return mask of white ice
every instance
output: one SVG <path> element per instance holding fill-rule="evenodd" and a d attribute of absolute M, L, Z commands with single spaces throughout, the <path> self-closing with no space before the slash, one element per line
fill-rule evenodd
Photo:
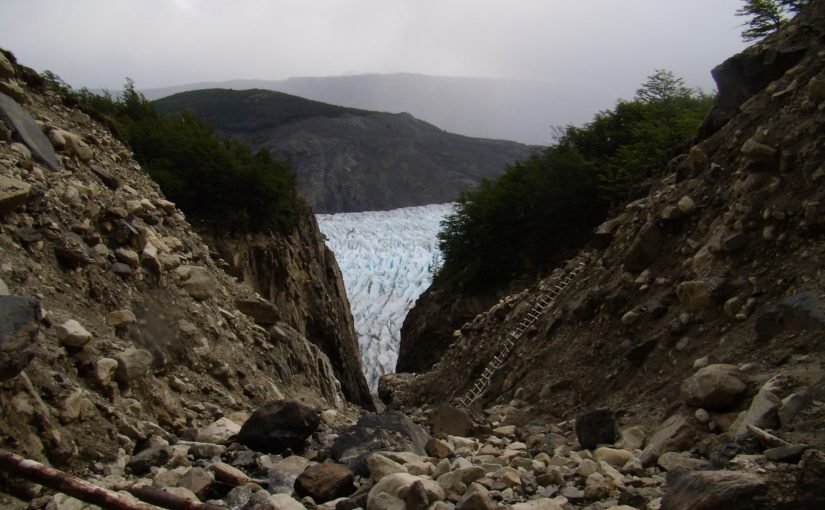
<path fill-rule="evenodd" d="M 421 293 L 430 286 L 434 267 L 441 258 L 436 235 L 444 217 L 452 211 L 454 204 L 439 204 L 385 211 L 317 215 L 319 225 L 328 245 L 334 252 L 342 273 L 358 336 L 363 367 L 371 390 L 375 392 L 380 375 L 394 372 L 398 355 L 401 327 L 407 314 Z"/>

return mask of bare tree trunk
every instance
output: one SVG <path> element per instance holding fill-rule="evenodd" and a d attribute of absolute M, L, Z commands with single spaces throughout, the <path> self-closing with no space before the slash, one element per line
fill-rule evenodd
<path fill-rule="evenodd" d="M 95 485 L 53 468 L 4 450 L 0 450 L 0 469 L 12 475 L 34 482 L 88 503 L 94 504 L 109 510 L 157 510 L 157 507 L 141 502 L 137 502 L 121 494 Z M 123 487 L 136 497 L 170 510 L 224 510 L 220 507 L 191 501 L 172 494 L 146 487 L 129 487 Z"/>

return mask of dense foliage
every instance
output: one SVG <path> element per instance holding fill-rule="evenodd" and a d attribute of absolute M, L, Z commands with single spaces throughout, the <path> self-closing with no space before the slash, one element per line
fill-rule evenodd
<path fill-rule="evenodd" d="M 744 0 L 744 5 L 736 12 L 737 16 L 741 16 L 749 18 L 745 25 L 745 29 L 742 33 L 743 40 L 748 41 L 760 39 L 777 30 L 788 21 L 788 16 L 794 14 L 807 4 L 810 0 Z"/>
<path fill-rule="evenodd" d="M 454 213 L 444 220 L 439 238 L 444 260 L 436 280 L 478 286 L 497 284 L 518 272 L 544 263 L 561 249 L 580 245 L 589 235 L 592 228 L 604 219 L 611 205 L 625 199 L 631 187 L 640 182 L 652 167 L 665 163 L 675 148 L 692 138 L 712 103 L 712 97 L 684 86 L 683 81 L 667 71 L 657 70 L 630 101 L 619 101 L 614 109 L 599 112 L 590 123 L 580 127 L 570 125 L 558 130 L 555 143 L 527 160 L 513 165 L 499 179 L 483 181 L 479 189 L 461 194 Z"/>
<path fill-rule="evenodd" d="M 106 119 L 119 137 L 131 147 L 137 159 L 166 195 L 194 220 L 232 231 L 256 231 L 271 230 L 287 232 L 293 227 L 296 215 L 304 206 L 298 195 L 294 176 L 288 168 L 276 161 L 264 150 L 254 152 L 243 142 L 218 134 L 213 128 L 190 112 L 168 115 L 161 113 L 134 88 L 130 79 L 117 99 L 108 94 L 98 95 L 87 90 L 73 91 L 55 75 L 46 72 L 44 78 L 68 100 L 98 117 Z"/>

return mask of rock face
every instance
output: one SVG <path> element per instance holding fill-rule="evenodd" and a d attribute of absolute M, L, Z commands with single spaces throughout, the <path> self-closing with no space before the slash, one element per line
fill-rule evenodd
<path fill-rule="evenodd" d="M 255 147 L 268 149 L 276 158 L 286 163 L 295 171 L 301 191 L 317 213 L 353 212 L 371 210 L 386 210 L 404 207 L 454 201 L 460 192 L 478 185 L 482 179 L 500 175 L 508 165 L 531 154 L 533 148 L 518 143 L 453 135 L 408 114 L 390 114 L 344 108 L 311 101 L 281 93 L 261 90 L 234 91 L 214 89 L 177 94 L 155 101 L 161 111 L 191 110 L 227 134 L 249 140 Z"/>
<path fill-rule="evenodd" d="M 5 116 L 0 123 L 0 190 L 0 331 L 0 416 L 0 447 L 75 472 L 98 462 L 122 473 L 132 455 L 173 437 L 191 439 L 221 416 L 240 422 L 267 401 L 298 398 L 315 408 L 349 414 L 349 405 L 328 356 L 306 336 L 323 337 L 310 327 L 294 328 L 280 321 L 263 328 L 238 309 L 235 303 L 262 300 L 252 289 L 226 274 L 176 205 L 166 200 L 120 141 L 87 115 L 63 105 L 59 97 L 45 90 L 36 72 L 18 65 L 3 52 L 15 75 L 0 79 L 5 84 L 11 79 L 20 90 L 11 109 L 3 96 Z M 324 291 L 324 304 L 313 308 L 306 300 L 291 304 L 285 297 L 275 306 L 285 321 L 301 316 L 304 324 L 327 324 L 335 309 L 347 310 L 347 302 L 333 303 L 338 295 Z M 286 274 L 318 254 L 319 271 L 334 274 L 334 260 L 316 248 L 285 265 L 279 277 L 329 282 L 335 279 L 312 273 Z M 349 370 L 363 382 L 357 356 L 347 358 L 334 350 L 346 344 L 329 341 L 326 347 L 333 357 L 348 360 Z M 178 443 L 170 451 L 169 463 L 189 463 Z M 212 445 L 192 448 L 211 457 L 225 447 Z M 347 384 L 354 401 L 359 399 L 356 382 Z M 165 460 L 154 456 L 148 467 Z M 308 210 L 304 222 L 314 221 Z M 136 463 L 138 472 L 148 465 Z"/>
<path fill-rule="evenodd" d="M 212 232 L 201 231 L 204 236 L 229 265 L 228 270 L 275 307 L 259 305 L 253 309 L 254 301 L 241 302 L 242 309 L 254 312 L 252 316 L 268 327 L 275 322 L 284 322 L 319 347 L 328 357 L 347 399 L 369 409 L 373 409 L 373 402 L 361 366 L 357 338 L 340 270 L 331 251 L 325 245 L 313 215 L 305 215 L 299 222 L 294 232 L 289 236 L 248 235 L 241 237 L 232 237 Z"/>
<path fill-rule="evenodd" d="M 640 461 L 647 468 L 669 451 L 682 451 L 704 439 L 716 465 L 723 466 L 754 440 L 753 426 L 768 430 L 791 444 L 823 444 L 814 421 L 825 419 L 825 408 L 798 396 L 824 382 L 822 334 L 825 329 L 822 291 L 825 287 L 823 221 L 825 161 L 819 147 L 825 145 L 825 105 L 822 27 L 825 20 L 825 4 L 815 1 L 787 27 L 730 61 L 743 63 L 742 72 L 720 79 L 717 111 L 727 111 L 724 122 L 701 134 L 683 154 L 656 168 L 639 188 L 642 193 L 607 219 L 580 256 L 589 255 L 586 267 L 567 284 L 547 313 L 527 315 L 540 299 L 552 299 L 553 289 L 571 273 L 572 260 L 541 267 L 541 280 L 524 274 L 507 296 L 495 296 L 476 309 L 466 306 L 468 290 L 434 286 L 415 305 L 402 332 L 402 355 L 398 368 L 414 372 L 389 378 L 382 388 L 394 408 L 441 402 L 457 403 L 475 387 L 484 387 L 470 407 L 486 409 L 513 404 L 521 411 L 517 426 L 555 414 L 569 421 L 590 410 L 602 407 L 617 409 L 617 421 L 652 432 Z M 506 341 L 514 332 L 522 334 L 511 348 Z M 405 365 L 403 351 L 416 361 Z M 779 381 L 769 389 L 760 383 Z M 593 481 L 590 491 L 603 490 Z"/>
<path fill-rule="evenodd" d="M 252 415 L 242 426 L 236 438 L 238 442 L 258 451 L 269 453 L 282 453 L 286 448 L 297 449 L 301 448 L 305 440 L 315 431 L 320 421 L 320 417 L 318 411 L 295 400 L 269 402 L 255 411 Z"/>

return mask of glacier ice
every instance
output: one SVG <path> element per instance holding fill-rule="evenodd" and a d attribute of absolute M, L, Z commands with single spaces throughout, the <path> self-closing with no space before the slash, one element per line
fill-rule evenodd
<path fill-rule="evenodd" d="M 436 235 L 445 216 L 453 211 L 454 204 L 439 204 L 384 211 L 317 215 L 319 226 L 335 256 L 341 269 L 359 340 L 362 364 L 371 390 L 375 392 L 379 376 L 393 372 L 397 361 L 400 339 L 400 329 L 407 314 L 420 294 L 430 286 L 434 267 L 441 258 Z"/>

